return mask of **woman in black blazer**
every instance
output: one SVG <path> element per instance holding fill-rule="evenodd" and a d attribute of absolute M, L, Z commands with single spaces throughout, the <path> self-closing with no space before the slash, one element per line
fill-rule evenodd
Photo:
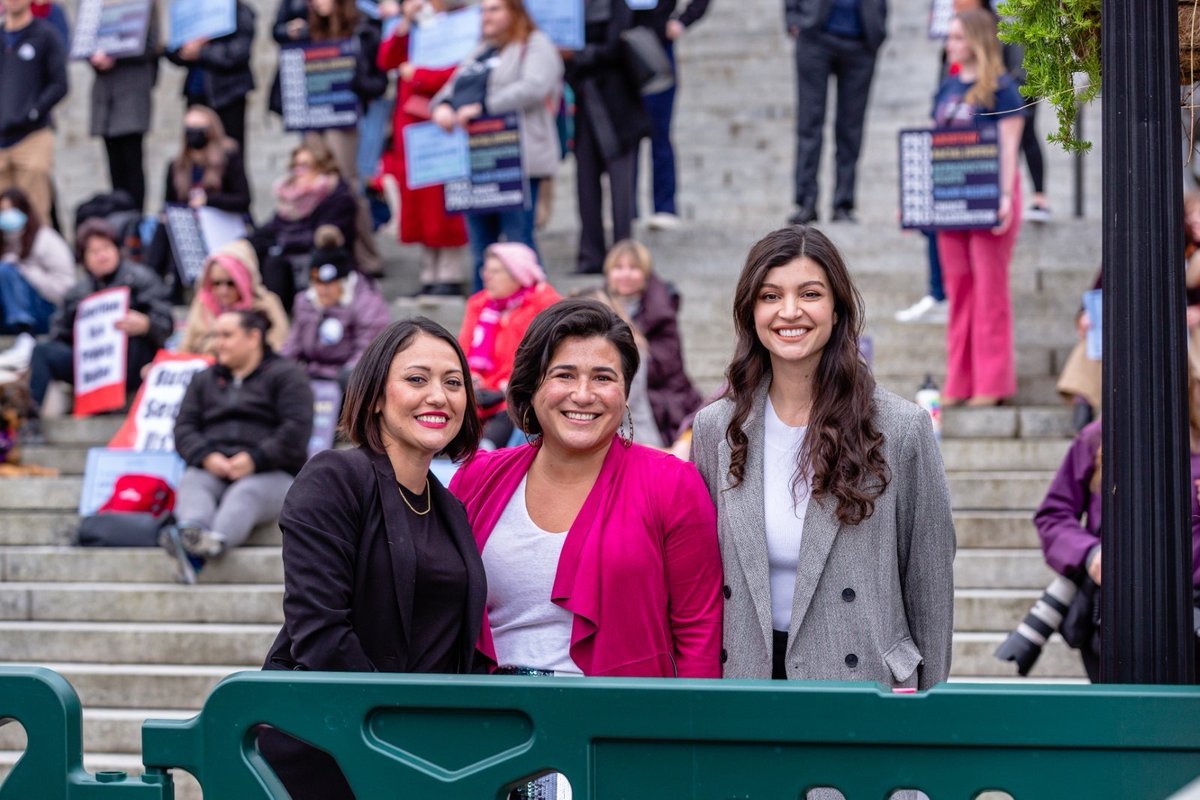
<path fill-rule="evenodd" d="M 434 322 L 418 318 L 394 323 L 373 341 L 349 378 L 340 425 L 356 449 L 323 451 L 308 462 L 289 491 L 280 517 L 285 575 L 284 624 L 266 659 L 263 669 L 380 672 L 458 673 L 471 671 L 486 595 L 484 571 L 463 507 L 428 470 L 435 454 L 463 460 L 474 454 L 481 433 L 465 356 L 452 335 Z M 264 728 L 258 746 L 295 800 L 355 797 L 333 758 L 273 729 Z"/>

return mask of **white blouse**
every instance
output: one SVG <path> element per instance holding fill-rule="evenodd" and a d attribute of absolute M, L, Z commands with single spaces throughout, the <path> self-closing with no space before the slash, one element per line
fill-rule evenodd
<path fill-rule="evenodd" d="M 792 482 L 797 469 L 799 453 L 806 434 L 807 427 L 790 427 L 779 418 L 768 396 L 765 408 L 764 431 L 764 513 L 770 582 L 773 629 L 787 632 L 791 622 L 794 590 L 804 523 L 810 495 L 808 476 L 797 486 L 794 497 Z"/>

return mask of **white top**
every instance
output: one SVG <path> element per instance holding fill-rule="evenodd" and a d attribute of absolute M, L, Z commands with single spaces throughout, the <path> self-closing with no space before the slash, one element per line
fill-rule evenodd
<path fill-rule="evenodd" d="M 570 657 L 569 651 L 573 614 L 551 602 L 552 589 L 566 534 L 542 531 L 530 518 L 525 500 L 526 482 L 523 478 L 488 538 L 482 553 L 488 586 L 487 608 L 498 664 L 578 674 L 583 674 Z"/>
<path fill-rule="evenodd" d="M 799 454 L 806 432 L 806 427 L 790 427 L 779 418 L 768 397 L 766 405 L 764 424 L 764 514 L 770 581 L 773 629 L 780 631 L 789 630 L 793 606 L 793 597 L 805 516 L 809 500 L 809 482 L 806 477 L 797 488 L 798 499 L 793 499 L 792 483 L 797 467 Z"/>

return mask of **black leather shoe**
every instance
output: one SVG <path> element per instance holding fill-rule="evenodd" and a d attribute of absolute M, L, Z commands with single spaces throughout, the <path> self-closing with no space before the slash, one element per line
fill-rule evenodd
<path fill-rule="evenodd" d="M 789 216 L 787 221 L 789 225 L 802 225 L 816 222 L 818 218 L 815 208 L 805 205 L 800 205 L 794 213 Z"/>
<path fill-rule="evenodd" d="M 426 294 L 437 296 L 463 296 L 463 286 L 459 283 L 451 282 L 435 283 L 429 289 Z"/>
<path fill-rule="evenodd" d="M 832 222 L 840 222 L 857 223 L 858 221 L 854 213 L 853 208 L 841 207 L 834 210 L 832 217 Z"/>

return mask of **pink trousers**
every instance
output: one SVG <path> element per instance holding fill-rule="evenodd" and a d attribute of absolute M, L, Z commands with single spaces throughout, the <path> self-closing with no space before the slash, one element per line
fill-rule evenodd
<path fill-rule="evenodd" d="M 949 307 L 947 331 L 947 367 L 943 397 L 949 400 L 964 400 L 976 396 L 1010 397 L 1016 393 L 1013 340 L 1013 313 L 1009 281 L 1009 269 L 1021 222 L 1021 194 L 1018 186 L 1013 196 L 1011 224 L 1003 234 L 995 235 L 989 229 L 965 231 L 939 231 L 937 235 L 938 250 Z"/>

